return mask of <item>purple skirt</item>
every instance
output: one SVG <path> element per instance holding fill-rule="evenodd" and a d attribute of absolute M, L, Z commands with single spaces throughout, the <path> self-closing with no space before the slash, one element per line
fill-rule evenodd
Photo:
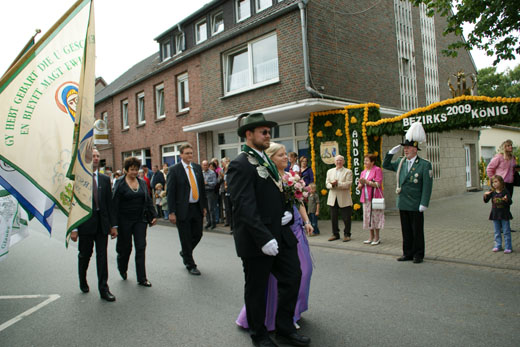
<path fill-rule="evenodd" d="M 294 223 L 290 227 L 298 241 L 297 248 L 300 264 L 302 274 L 299 292 L 293 319 L 296 323 L 300 318 L 302 313 L 308 309 L 308 302 L 310 287 L 310 283 L 313 267 L 312 259 L 308 242 L 303 225 L 303 220 L 295 205 L 294 207 Z M 275 320 L 276 316 L 278 295 L 277 290 L 277 280 L 271 273 L 267 286 L 266 309 L 265 325 L 268 331 L 275 331 Z M 244 328 L 249 328 L 247 320 L 245 304 L 241 310 L 237 319 L 236 324 Z"/>

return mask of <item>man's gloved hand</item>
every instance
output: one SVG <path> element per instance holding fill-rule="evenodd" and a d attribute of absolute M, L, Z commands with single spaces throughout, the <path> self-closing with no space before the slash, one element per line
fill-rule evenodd
<path fill-rule="evenodd" d="M 423 212 L 429 207 L 423 206 L 425 205 L 420 205 L 419 207 L 419 211 L 422 212 Z"/>
<path fill-rule="evenodd" d="M 283 216 L 282 215 L 281 225 L 284 226 L 286 225 L 292 220 L 293 216 L 291 212 L 287 211 L 286 210 Z"/>
<path fill-rule="evenodd" d="M 389 152 L 389 153 L 393 155 L 397 153 L 400 150 L 401 146 L 400 144 L 392 148 Z"/>
<path fill-rule="evenodd" d="M 264 254 L 271 256 L 276 256 L 278 253 L 278 244 L 276 240 L 277 239 L 272 239 L 264 245 L 261 249 Z"/>

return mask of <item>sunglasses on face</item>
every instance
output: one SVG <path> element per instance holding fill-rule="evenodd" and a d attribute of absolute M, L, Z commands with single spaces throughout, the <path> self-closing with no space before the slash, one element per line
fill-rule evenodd
<path fill-rule="evenodd" d="M 267 134 L 271 135 L 271 131 L 269 130 L 262 130 L 264 131 L 260 131 L 260 135 L 261 134 L 264 136 L 269 135 Z"/>

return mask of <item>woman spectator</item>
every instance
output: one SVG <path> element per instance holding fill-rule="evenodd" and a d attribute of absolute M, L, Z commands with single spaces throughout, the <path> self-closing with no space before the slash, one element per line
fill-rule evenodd
<path fill-rule="evenodd" d="M 297 162 L 298 158 L 297 155 L 298 154 L 294 152 L 290 152 L 288 153 L 289 163 L 289 170 L 295 172 L 299 173 L 300 172 L 300 168 Z"/>
<path fill-rule="evenodd" d="M 375 165 L 375 163 L 377 156 L 373 154 L 369 154 L 364 156 L 364 165 L 365 169 L 361 172 L 359 180 L 358 188 L 361 192 L 360 200 L 363 204 L 363 229 L 370 229 L 370 235 L 368 240 L 364 241 L 364 244 L 376 245 L 380 245 L 380 236 L 379 232 L 384 226 L 384 210 L 372 210 L 372 198 L 381 198 L 383 197 L 381 188 L 383 176 L 381 168 Z"/>
<path fill-rule="evenodd" d="M 301 156 L 299 160 L 300 162 L 300 168 L 301 176 L 305 182 L 307 186 L 314 182 L 314 178 L 312 168 L 308 166 L 308 160 L 305 156 Z"/>
<path fill-rule="evenodd" d="M 146 275 L 145 264 L 146 237 L 147 227 L 147 223 L 151 226 L 155 225 L 157 215 L 145 181 L 137 177 L 141 163 L 140 160 L 134 157 L 129 157 L 124 162 L 124 169 L 126 174 L 116 181 L 113 193 L 113 201 L 116 218 L 116 225 L 118 225 L 118 237 L 116 245 L 118 270 L 122 278 L 126 281 L 129 260 L 132 249 L 132 237 L 133 237 L 135 248 L 135 264 L 138 284 L 147 287 L 151 287 L 151 284 Z"/>
<path fill-rule="evenodd" d="M 513 185 L 514 178 L 514 174 L 516 163 L 516 159 L 513 154 L 513 145 L 512 141 L 508 139 L 501 144 L 496 155 L 491 160 L 487 167 L 487 175 L 490 179 L 496 175 L 498 175 L 502 177 L 504 181 L 506 189 L 508 190 L 511 197 L 513 197 L 514 183 Z"/>
<path fill-rule="evenodd" d="M 221 192 L 223 192 L 223 197 L 222 199 L 224 203 L 225 226 L 229 226 L 231 231 L 233 230 L 232 223 L 232 204 L 230 195 L 227 190 L 227 172 L 230 161 L 229 157 L 224 157 L 221 162 L 222 164 L 222 172 Z"/>

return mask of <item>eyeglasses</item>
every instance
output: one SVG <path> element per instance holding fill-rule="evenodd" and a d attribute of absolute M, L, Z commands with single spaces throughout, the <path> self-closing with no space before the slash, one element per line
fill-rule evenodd
<path fill-rule="evenodd" d="M 270 135 L 271 135 L 271 131 L 269 130 L 264 130 L 260 132 L 263 136 L 265 136 L 269 134 Z"/>

